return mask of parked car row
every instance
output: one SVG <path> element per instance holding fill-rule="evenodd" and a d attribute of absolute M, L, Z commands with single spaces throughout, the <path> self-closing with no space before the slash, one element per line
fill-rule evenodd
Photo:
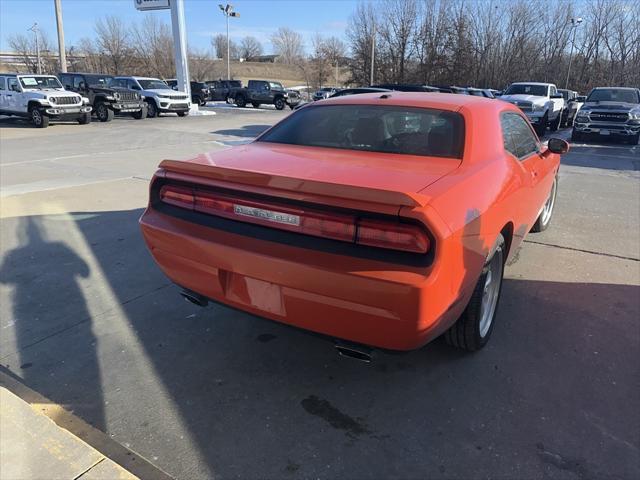
<path fill-rule="evenodd" d="M 57 75 L 9 74 L 0 74 L 0 114 L 29 118 L 35 126 L 42 128 L 47 127 L 50 120 L 76 120 L 82 124 L 91 123 L 92 114 L 102 122 L 109 122 L 117 115 L 127 115 L 137 119 L 157 116 L 164 113 L 175 113 L 180 117 L 188 114 L 191 105 L 188 96 L 185 92 L 174 91 L 166 82 L 155 78 L 131 76 L 115 76 L 103 74 L 71 73 L 64 72 Z"/>

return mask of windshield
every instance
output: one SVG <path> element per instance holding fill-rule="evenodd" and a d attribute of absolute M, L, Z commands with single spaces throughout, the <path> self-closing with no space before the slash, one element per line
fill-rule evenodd
<path fill-rule="evenodd" d="M 260 137 L 257 141 L 297 145 L 413 155 L 461 158 L 464 140 L 464 124 L 462 116 L 456 112 L 399 106 L 359 105 L 328 105 L 302 109 L 287 118 Z"/>
<path fill-rule="evenodd" d="M 586 101 L 591 102 L 609 101 L 614 102 L 633 103 L 638 104 L 640 101 L 637 91 L 626 89 L 594 89 L 589 95 Z"/>
<path fill-rule="evenodd" d="M 19 78 L 23 88 L 28 89 L 60 88 L 62 88 L 62 86 L 56 77 L 52 76 L 21 76 Z"/>
<path fill-rule="evenodd" d="M 543 85 L 514 84 L 512 84 L 503 95 L 510 95 L 523 94 L 537 96 L 547 96 L 547 86 Z"/>
<path fill-rule="evenodd" d="M 276 82 L 269 82 L 270 88 L 273 90 L 284 90 L 283 86 L 280 83 Z"/>
<path fill-rule="evenodd" d="M 171 90 L 171 88 L 164 82 L 158 79 L 150 79 L 152 80 L 144 79 L 137 80 L 141 86 L 144 90 L 161 89 L 166 89 Z"/>

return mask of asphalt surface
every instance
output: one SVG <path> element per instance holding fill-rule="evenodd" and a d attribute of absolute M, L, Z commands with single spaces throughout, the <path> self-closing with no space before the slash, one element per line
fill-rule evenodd
<path fill-rule="evenodd" d="M 330 343 L 318 337 L 220 306 L 199 308 L 184 302 L 151 260 L 136 224 L 146 202 L 148 181 L 161 158 L 183 158 L 245 142 L 289 112 L 218 107 L 216 116 L 136 120 L 118 119 L 109 124 L 56 125 L 42 131 L 15 120 L 0 119 L 1 245 L 0 272 L 0 365 L 29 386 L 74 413 L 177 478 L 478 478 L 639 479 L 640 473 L 640 146 L 579 144 L 563 157 L 556 210 L 549 231 L 531 235 L 508 267 L 493 339 L 483 351 L 470 355 L 458 352 L 438 341 L 408 354 L 377 353 L 374 362 L 368 365 L 337 356 Z"/>

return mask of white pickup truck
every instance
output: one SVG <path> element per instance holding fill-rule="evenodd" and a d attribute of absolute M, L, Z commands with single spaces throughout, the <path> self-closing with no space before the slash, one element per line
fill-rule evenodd
<path fill-rule="evenodd" d="M 55 76 L 49 75 L 15 74 L 0 74 L 0 115 L 19 116 L 29 118 L 37 128 L 46 128 L 50 120 L 74 120 L 81 124 L 91 123 L 91 113 L 92 109 L 88 99 L 76 93 L 66 91 Z"/>
<path fill-rule="evenodd" d="M 564 101 L 563 97 L 554 84 L 547 83 L 527 82 L 517 82 L 510 85 L 500 98 L 501 100 L 509 102 L 519 107 L 526 115 L 539 136 L 543 135 L 548 127 L 553 131 L 559 130 L 562 120 L 562 114 L 564 107 Z"/>

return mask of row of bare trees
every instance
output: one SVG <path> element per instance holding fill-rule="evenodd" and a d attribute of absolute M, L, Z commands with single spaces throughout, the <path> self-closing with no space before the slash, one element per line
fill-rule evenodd
<path fill-rule="evenodd" d="M 567 0 L 560 2 L 541 0 L 384 0 L 359 4 L 350 19 L 347 31 L 352 60 L 351 66 L 352 82 L 367 85 L 370 79 L 372 43 L 375 42 L 374 82 L 406 82 L 439 85 L 469 85 L 500 88 L 517 80 L 553 82 L 562 87 L 566 85 L 571 53 L 573 49 L 569 88 L 585 91 L 596 85 L 640 86 L 640 3 L 636 0 Z M 581 24 L 571 23 L 572 19 L 582 18 Z"/>

